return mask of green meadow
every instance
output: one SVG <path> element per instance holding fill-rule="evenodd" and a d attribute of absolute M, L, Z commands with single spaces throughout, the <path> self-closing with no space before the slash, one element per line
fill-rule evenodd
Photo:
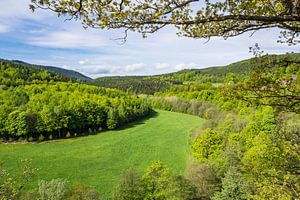
<path fill-rule="evenodd" d="M 103 132 L 96 135 L 78 138 L 67 139 L 63 140 L 31 144 L 0 144 L 0 160 L 4 162 L 4 167 L 15 173 L 20 168 L 22 159 L 32 159 L 32 163 L 33 167 L 38 168 L 37 174 L 26 189 L 30 190 L 37 187 L 38 180 L 50 180 L 54 178 L 66 178 L 70 183 L 79 182 L 96 187 L 103 199 L 107 198 L 111 196 L 111 192 L 118 179 L 119 175 L 125 170 L 132 167 L 136 169 L 141 173 L 154 161 L 160 160 L 169 166 L 175 173 L 183 173 L 187 163 L 188 157 L 191 153 L 189 141 L 191 132 L 202 125 L 203 119 L 194 116 L 178 113 L 163 111 L 157 111 L 152 117 L 135 123 L 130 124 L 117 130 Z"/>

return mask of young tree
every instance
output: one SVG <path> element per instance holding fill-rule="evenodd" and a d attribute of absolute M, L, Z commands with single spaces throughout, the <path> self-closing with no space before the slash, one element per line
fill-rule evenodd
<path fill-rule="evenodd" d="M 144 190 L 142 186 L 142 183 L 138 174 L 134 169 L 128 169 L 122 174 L 114 191 L 113 195 L 113 199 L 120 200 L 136 200 L 143 199 L 144 195 Z"/>
<path fill-rule="evenodd" d="M 37 8 L 48 9 L 54 11 L 60 16 L 65 16 L 69 19 L 81 20 L 84 27 L 116 29 L 119 28 L 125 28 L 125 40 L 128 30 L 140 32 L 145 36 L 148 33 L 152 33 L 166 26 L 174 26 L 178 29 L 178 33 L 184 36 L 196 38 L 209 38 L 213 36 L 221 36 L 225 38 L 236 36 L 247 32 L 256 30 L 276 27 L 282 30 L 280 37 L 282 42 L 287 42 L 291 44 L 298 42 L 296 39 L 300 32 L 300 2 L 297 0 L 257 0 L 253 1 L 243 0 L 219 0 L 215 1 L 209 0 L 145 0 L 106 0 L 102 1 L 90 0 L 33 0 L 29 8 L 33 11 Z"/>

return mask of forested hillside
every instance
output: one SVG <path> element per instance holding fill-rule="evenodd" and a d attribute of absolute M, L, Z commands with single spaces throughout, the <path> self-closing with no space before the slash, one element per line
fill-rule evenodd
<path fill-rule="evenodd" d="M 178 72 L 172 73 L 153 76 L 129 76 L 107 77 L 101 77 L 96 79 L 91 82 L 91 84 L 104 87 L 115 88 L 120 89 L 126 91 L 130 91 L 139 94 L 153 94 L 156 92 L 163 92 L 169 89 L 174 90 L 177 86 L 184 87 L 179 85 L 184 85 L 190 82 L 197 82 L 196 84 L 208 83 L 209 84 L 221 84 L 225 82 L 234 78 L 242 79 L 248 76 L 250 71 L 256 67 L 258 63 L 262 62 L 263 58 L 254 58 L 245 60 L 230 64 L 226 66 L 211 67 L 203 69 L 186 69 Z M 300 62 L 300 53 L 289 53 L 282 55 L 268 55 L 267 57 L 280 60 L 285 59 L 289 60 L 291 62 Z"/>
<path fill-rule="evenodd" d="M 72 83 L 70 79 L 58 74 L 28 66 L 2 61 L 0 65 L 0 135 L 1 141 L 28 141 L 39 140 L 39 141 L 63 138 L 96 133 L 105 129 L 112 129 L 141 118 L 149 114 L 151 110 L 144 100 L 135 96 L 130 96 L 124 92 L 113 89 L 109 89 L 86 85 L 79 83 Z"/>
<path fill-rule="evenodd" d="M 5 86 L 14 86 L 31 84 L 48 82 L 52 81 L 62 81 L 67 82 L 65 81 L 70 81 L 70 79 L 62 76 L 59 74 L 52 73 L 48 71 L 35 68 L 31 66 L 27 66 L 23 65 L 15 64 L 11 62 L 0 60 L 0 85 Z"/>
<path fill-rule="evenodd" d="M 1 59 L 0 58 L 1 66 L 5 65 L 8 67 L 12 68 L 31 69 L 31 71 L 35 71 L 33 70 L 40 71 L 46 71 L 52 74 L 54 74 L 61 77 L 65 79 L 68 79 L 73 81 L 82 82 L 88 82 L 92 80 L 92 79 L 78 72 L 72 70 L 68 70 L 56 67 L 39 65 L 30 64 L 22 61 L 14 60 L 11 61 L 7 60 Z M 25 73 L 23 78 L 28 75 Z"/>
<path fill-rule="evenodd" d="M 164 91 L 170 88 L 171 86 L 172 85 L 178 83 L 173 81 L 168 81 L 162 80 L 164 81 L 148 78 L 150 77 L 138 76 L 118 76 L 114 77 L 104 77 L 98 78 L 90 82 L 90 84 L 103 87 L 121 89 L 119 90 L 127 91 L 131 93 L 140 94 L 153 94 L 158 91 Z"/>

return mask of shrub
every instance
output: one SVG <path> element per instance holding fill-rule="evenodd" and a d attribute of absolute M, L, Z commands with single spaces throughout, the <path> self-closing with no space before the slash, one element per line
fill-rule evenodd
<path fill-rule="evenodd" d="M 49 140 L 52 140 L 53 138 L 52 134 L 49 135 Z"/>
<path fill-rule="evenodd" d="M 198 199 L 210 199 L 218 188 L 219 183 L 215 172 L 211 166 L 205 163 L 196 163 L 192 162 L 187 168 L 187 170 L 186 174 L 187 178 L 194 187 L 196 191 L 195 192 L 195 198 Z"/>
<path fill-rule="evenodd" d="M 35 139 L 31 136 L 31 137 L 28 138 L 28 141 L 31 142 Z"/>
<path fill-rule="evenodd" d="M 19 137 L 18 140 L 18 142 L 23 142 L 24 140 L 24 138 L 23 137 Z M 1 138 L 0 141 L 1 143 Z"/>
<path fill-rule="evenodd" d="M 70 132 L 67 132 L 66 138 L 70 138 L 71 136 Z"/>
<path fill-rule="evenodd" d="M 113 194 L 113 199 L 118 200 L 136 200 L 143 199 L 144 192 L 143 191 L 142 184 L 140 178 L 135 170 L 131 169 L 129 169 L 122 174 L 120 178 Z"/>
<path fill-rule="evenodd" d="M 45 181 L 43 180 L 39 182 L 38 189 L 39 199 L 42 200 L 60 200 L 64 199 L 66 192 L 66 180 L 62 179 L 53 179 L 50 181 Z"/>
<path fill-rule="evenodd" d="M 218 156 L 221 152 L 223 148 L 224 144 L 223 143 L 223 137 L 221 133 L 215 130 L 209 128 L 205 130 L 204 130 L 193 143 L 192 147 L 193 147 L 195 157 L 200 160 Z"/>
<path fill-rule="evenodd" d="M 247 198 L 248 190 L 247 192 L 247 187 L 242 176 L 238 171 L 234 169 L 230 169 L 222 180 L 222 190 L 219 192 L 215 193 L 215 194 L 212 199 L 215 200 L 245 200 L 249 198 Z"/>
<path fill-rule="evenodd" d="M 39 143 L 40 142 L 44 141 L 45 138 L 41 133 L 38 138 Z"/>
<path fill-rule="evenodd" d="M 189 195 L 190 195 L 188 191 L 184 191 L 185 186 L 183 187 L 182 181 L 176 177 L 170 172 L 169 168 L 160 162 L 154 162 L 146 171 L 142 179 L 144 185 L 145 191 L 145 198 L 143 199 L 172 199 L 176 200 L 187 199 L 191 199 Z"/>
<path fill-rule="evenodd" d="M 69 196 L 68 200 L 99 200 L 100 198 L 98 193 L 94 188 L 87 186 L 84 185 L 79 183 L 77 183 L 72 186 L 70 194 L 67 196 Z"/>

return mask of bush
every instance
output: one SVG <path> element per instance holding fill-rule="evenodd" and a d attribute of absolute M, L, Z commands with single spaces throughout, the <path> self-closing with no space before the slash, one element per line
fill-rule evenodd
<path fill-rule="evenodd" d="M 193 143 L 192 147 L 193 147 L 194 152 L 194 156 L 199 160 L 206 159 L 218 156 L 221 152 L 223 148 L 224 144 L 223 143 L 223 134 L 215 130 L 208 128 L 201 133 Z"/>
<path fill-rule="evenodd" d="M 45 138 L 41 133 L 38 138 L 38 141 L 41 142 L 45 140 Z"/>
<path fill-rule="evenodd" d="M 79 183 L 77 183 L 72 186 L 71 191 L 69 195 L 68 200 L 99 200 L 100 198 L 98 193 L 94 188 L 87 186 L 84 185 Z"/>
<path fill-rule="evenodd" d="M 248 199 L 247 197 L 248 192 L 247 187 L 242 176 L 238 171 L 234 169 L 230 169 L 222 180 L 222 190 L 219 192 L 215 193 L 215 194 L 212 199 L 215 200 L 244 200 Z"/>
<path fill-rule="evenodd" d="M 160 162 L 154 162 L 146 171 L 142 179 L 144 186 L 145 194 L 145 198 L 143 199 L 172 199 L 176 200 L 191 199 L 191 197 L 192 193 L 191 193 L 189 185 L 187 185 L 185 181 L 184 183 L 181 178 L 175 177 L 170 171 L 168 167 Z M 188 191 L 184 189 L 189 188 Z"/>
<path fill-rule="evenodd" d="M 39 199 L 42 200 L 60 200 L 64 199 L 66 192 L 66 180 L 62 179 L 53 179 L 50 181 L 43 181 L 45 180 L 40 181 L 38 185 L 38 189 Z"/>
<path fill-rule="evenodd" d="M 120 178 L 113 194 L 113 199 L 118 200 L 136 200 L 143 199 L 144 192 L 142 186 L 142 184 L 140 178 L 135 170 L 131 169 L 129 169 L 122 174 Z"/>
<path fill-rule="evenodd" d="M 187 171 L 186 174 L 187 178 L 194 187 L 196 191 L 195 192 L 195 198 L 198 199 L 210 199 L 217 190 L 219 185 L 217 177 L 215 172 L 211 166 L 205 163 L 192 163 L 187 167 Z"/>
<path fill-rule="evenodd" d="M 28 142 L 31 142 L 35 139 L 33 137 L 29 137 L 28 140 Z"/>
<path fill-rule="evenodd" d="M 23 142 L 24 140 L 24 138 L 23 137 L 19 137 L 18 140 L 18 142 Z M 1 138 L 0 141 L 1 143 Z"/>
<path fill-rule="evenodd" d="M 49 140 L 52 140 L 53 138 L 52 134 L 49 135 Z"/>
<path fill-rule="evenodd" d="M 70 132 L 67 132 L 66 138 L 70 138 L 71 136 Z"/>

